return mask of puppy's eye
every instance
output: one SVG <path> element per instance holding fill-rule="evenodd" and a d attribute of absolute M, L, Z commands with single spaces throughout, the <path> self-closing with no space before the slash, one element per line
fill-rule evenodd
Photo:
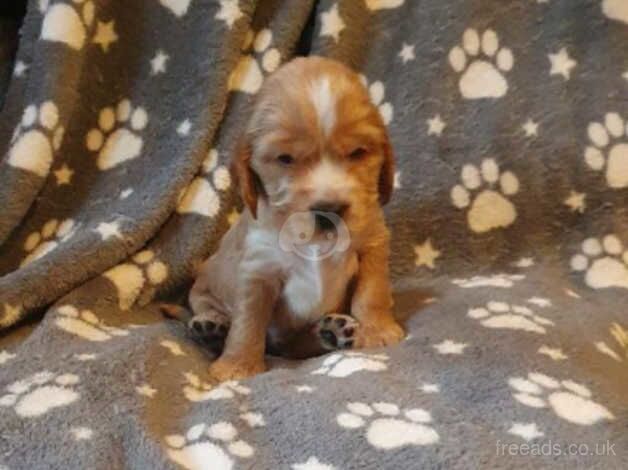
<path fill-rule="evenodd" d="M 368 153 L 366 149 L 362 147 L 359 147 L 355 149 L 349 154 L 349 158 L 353 160 L 359 160 L 363 158 Z"/>
<path fill-rule="evenodd" d="M 277 161 L 283 165 L 290 165 L 295 162 L 294 161 L 294 157 L 288 154 L 282 154 L 278 156 L 277 157 Z"/>

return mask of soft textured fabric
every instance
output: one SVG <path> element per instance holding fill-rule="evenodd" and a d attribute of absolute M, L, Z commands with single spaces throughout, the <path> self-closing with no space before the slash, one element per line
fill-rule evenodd
<path fill-rule="evenodd" d="M 196 468 L 222 470 L 237 468 L 313 470 L 456 468 L 628 468 L 628 100 L 628 3 L 624 0 L 135 0 L 30 0 L 0 120 L 0 326 L 0 469 Z M 301 38 L 299 50 L 340 59 L 360 72 L 389 129 L 398 162 L 395 195 L 386 210 L 392 233 L 392 266 L 396 312 L 409 333 L 400 345 L 381 350 L 344 352 L 297 363 L 269 358 L 270 370 L 250 380 L 216 385 L 206 375 L 212 356 L 176 322 L 163 320 L 151 301 L 182 296 L 197 261 L 209 254 L 238 213 L 238 199 L 228 168 L 229 154 L 248 115 L 248 106 L 264 77 L 293 55 Z"/>

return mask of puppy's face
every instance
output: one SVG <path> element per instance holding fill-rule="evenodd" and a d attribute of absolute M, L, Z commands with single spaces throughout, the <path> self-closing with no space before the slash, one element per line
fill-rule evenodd
<path fill-rule="evenodd" d="M 369 216 L 390 198 L 394 175 L 394 163 L 387 133 L 378 111 L 371 103 L 367 92 L 356 74 L 346 67 L 332 60 L 312 57 L 296 59 L 285 65 L 267 79 L 257 97 L 249 123 L 235 160 L 235 166 L 244 199 L 255 217 L 261 203 L 274 222 L 280 224 L 294 213 L 310 213 L 315 223 L 316 232 L 323 233 L 333 228 L 316 214 L 325 213 L 336 215 L 342 219 L 352 233 L 358 232 L 368 225 Z"/>

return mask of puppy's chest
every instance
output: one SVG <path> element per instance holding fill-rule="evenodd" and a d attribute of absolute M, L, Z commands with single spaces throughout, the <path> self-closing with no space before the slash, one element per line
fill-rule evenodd
<path fill-rule="evenodd" d="M 311 322 L 336 309 L 343 303 L 347 294 L 347 289 L 351 280 L 357 272 L 358 265 L 357 256 L 354 252 L 347 251 L 342 257 L 330 257 L 319 260 L 311 260 L 298 258 L 287 274 L 287 276 L 282 293 L 282 299 L 288 313 L 296 323 Z"/>

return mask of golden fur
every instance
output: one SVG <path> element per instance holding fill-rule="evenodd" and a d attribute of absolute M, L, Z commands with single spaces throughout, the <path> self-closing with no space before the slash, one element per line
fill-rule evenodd
<path fill-rule="evenodd" d="M 394 168 L 393 154 L 384 124 L 357 75 L 340 63 L 324 58 L 296 58 L 267 78 L 254 103 L 251 117 L 235 152 L 233 165 L 247 209 L 222 240 L 219 250 L 205 262 L 190 294 L 190 304 L 196 314 L 210 311 L 229 322 L 230 327 L 222 354 L 210 367 L 210 373 L 219 380 L 243 378 L 265 370 L 264 356 L 267 338 L 288 355 L 299 357 L 321 353 L 313 327 L 325 314 L 340 311 L 351 314 L 359 323 L 355 335 L 355 347 L 363 348 L 385 346 L 398 342 L 405 334 L 391 314 L 392 300 L 388 271 L 389 237 L 381 207 L 390 199 L 393 186 Z M 308 211 L 320 201 L 340 202 L 346 209 L 341 215 L 350 235 L 350 248 L 323 260 L 307 260 L 278 248 L 278 238 L 292 214 Z M 322 232 L 312 234 L 312 243 L 324 241 Z M 277 157 L 281 155 L 291 156 L 287 164 Z"/>

